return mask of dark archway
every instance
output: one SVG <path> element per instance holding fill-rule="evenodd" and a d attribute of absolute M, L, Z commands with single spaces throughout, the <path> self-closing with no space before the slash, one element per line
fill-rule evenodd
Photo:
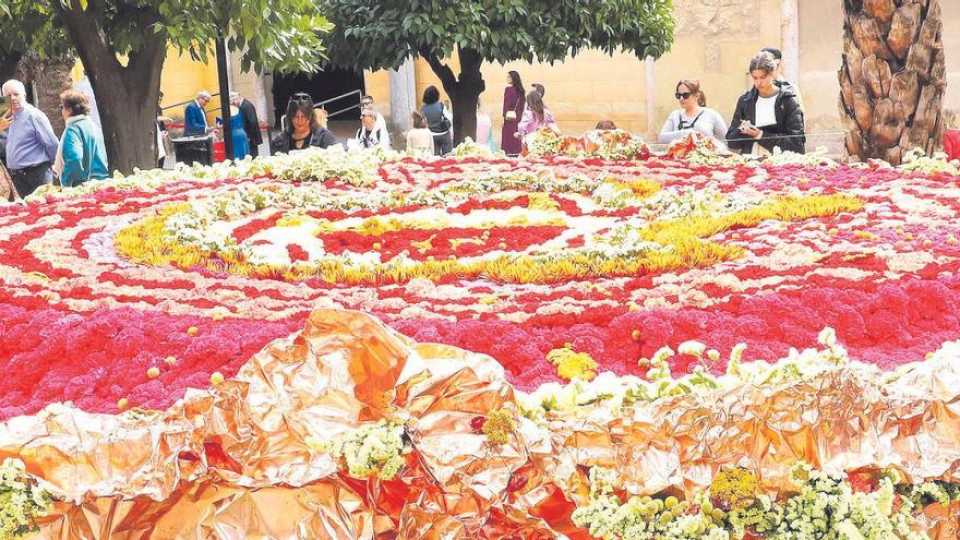
<path fill-rule="evenodd" d="M 275 74 L 273 78 L 273 93 L 275 117 L 275 128 L 279 129 L 280 118 L 285 114 L 288 101 L 291 95 L 298 92 L 305 92 L 310 94 L 315 103 L 357 90 L 364 92 L 363 72 L 325 67 L 321 72 L 313 73 Z M 347 98 L 331 103 L 325 107 L 330 112 L 346 108 L 359 102 L 359 95 L 352 95 Z M 359 120 L 359 109 L 355 108 L 336 117 L 337 120 Z"/>

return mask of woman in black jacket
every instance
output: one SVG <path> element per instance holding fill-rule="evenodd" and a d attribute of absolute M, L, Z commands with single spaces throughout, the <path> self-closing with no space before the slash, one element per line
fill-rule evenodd
<path fill-rule="evenodd" d="M 311 147 L 325 148 L 337 144 L 337 140 L 334 134 L 324 127 L 320 125 L 315 115 L 312 100 L 309 95 L 297 93 L 291 98 L 288 104 L 286 116 L 287 121 L 284 130 L 271 141 L 271 154 L 286 153 Z"/>
<path fill-rule="evenodd" d="M 768 53 L 762 53 L 752 59 L 749 68 L 754 87 L 740 97 L 726 137 L 729 148 L 744 153 L 752 153 L 757 145 L 770 152 L 777 146 L 784 151 L 804 153 L 805 140 L 804 131 L 804 117 L 795 91 L 791 85 L 787 84 L 778 85 L 775 79 L 776 63 Z"/>

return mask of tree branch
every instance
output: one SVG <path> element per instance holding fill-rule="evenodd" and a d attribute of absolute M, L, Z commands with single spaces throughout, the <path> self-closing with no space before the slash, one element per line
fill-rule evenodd
<path fill-rule="evenodd" d="M 122 65 L 117 58 L 106 39 L 106 33 L 92 12 L 95 8 L 94 3 L 90 3 L 85 11 L 77 0 L 71 0 L 69 9 L 65 8 L 60 2 L 53 2 L 59 11 L 65 27 L 73 42 L 82 60 L 86 63 L 101 65 L 106 69 L 122 69 Z M 88 72 L 100 71 L 92 66 L 86 66 Z M 116 64 L 108 67 L 105 63 Z"/>
<path fill-rule="evenodd" d="M 441 62 L 439 58 L 431 51 L 423 47 L 418 50 L 418 54 L 427 61 L 433 71 L 440 79 L 445 89 L 449 93 L 458 83 L 455 75 L 449 67 Z"/>

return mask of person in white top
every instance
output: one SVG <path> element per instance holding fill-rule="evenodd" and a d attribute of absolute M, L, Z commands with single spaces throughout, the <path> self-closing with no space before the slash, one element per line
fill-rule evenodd
<path fill-rule="evenodd" d="M 426 121 L 423 116 L 418 110 L 411 113 L 413 129 L 409 130 L 406 135 L 407 152 L 419 156 L 430 156 L 434 155 L 434 148 L 433 135 L 427 126 Z"/>
<path fill-rule="evenodd" d="M 727 133 L 727 143 L 729 147 L 742 153 L 762 154 L 772 152 L 778 147 L 782 150 L 803 153 L 805 145 L 804 124 L 804 115 L 791 85 L 778 86 L 775 82 L 776 63 L 773 57 L 766 53 L 761 53 L 751 60 L 749 69 L 753 82 L 753 88 L 741 96 L 737 103 L 734 115 Z"/>
<path fill-rule="evenodd" d="M 361 126 L 356 133 L 356 141 L 361 148 L 370 148 L 381 147 L 386 150 L 391 150 L 389 134 L 386 128 L 377 127 L 376 120 L 377 113 L 371 109 L 363 109 L 361 112 Z"/>
<path fill-rule="evenodd" d="M 670 113 L 661 130 L 658 139 L 659 143 L 666 144 L 682 138 L 693 132 L 698 132 L 715 140 L 721 148 L 725 148 L 724 142 L 728 128 L 724 119 L 717 111 L 706 107 L 706 99 L 698 81 L 688 80 L 680 80 L 675 87 L 675 96 L 678 101 L 680 108 Z"/>
<path fill-rule="evenodd" d="M 374 98 L 369 95 L 364 95 L 361 99 L 361 110 L 370 110 L 376 115 L 375 122 L 375 129 L 382 129 L 385 133 L 387 130 L 386 123 L 384 118 L 380 113 L 376 111 L 374 104 Z"/>

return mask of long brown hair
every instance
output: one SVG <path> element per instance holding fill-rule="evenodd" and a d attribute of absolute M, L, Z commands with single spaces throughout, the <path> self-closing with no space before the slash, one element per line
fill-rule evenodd
<path fill-rule="evenodd" d="M 520 76 L 518 72 L 514 70 L 508 71 L 508 75 L 511 81 L 511 86 L 521 95 L 525 94 L 525 90 Z"/>
<path fill-rule="evenodd" d="M 705 107 L 707 103 L 705 95 L 701 88 L 699 81 L 689 80 L 680 80 L 676 86 L 675 92 L 678 93 L 681 85 L 686 87 L 691 93 L 697 95 L 698 106 Z"/>
<path fill-rule="evenodd" d="M 541 97 L 538 91 L 532 89 L 526 96 L 526 105 L 533 113 L 538 122 L 544 122 L 545 106 Z"/>

